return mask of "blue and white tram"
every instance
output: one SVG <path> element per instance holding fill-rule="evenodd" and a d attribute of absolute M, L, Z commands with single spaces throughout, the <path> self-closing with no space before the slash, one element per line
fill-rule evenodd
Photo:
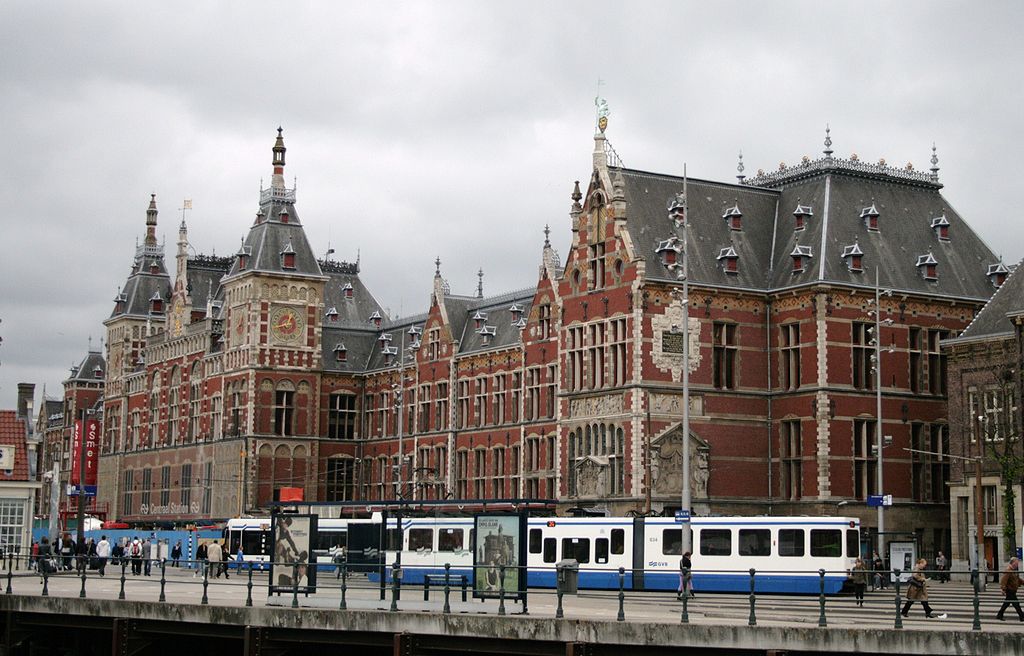
<path fill-rule="evenodd" d="M 749 592 L 749 569 L 756 569 L 755 588 L 757 592 L 796 593 L 818 593 L 820 586 L 819 570 L 825 570 L 825 592 L 831 594 L 841 591 L 860 548 L 859 520 L 852 518 L 808 517 L 710 517 L 693 519 L 688 530 L 692 530 L 694 591 Z M 528 586 L 535 587 L 555 587 L 557 562 L 572 558 L 580 564 L 579 588 L 618 589 L 618 568 L 625 569 L 625 587 L 635 590 L 674 590 L 678 587 L 683 525 L 670 518 L 598 518 L 529 518 L 527 541 Z M 445 563 L 451 564 L 451 574 L 472 577 L 473 518 L 408 518 L 402 520 L 402 562 L 404 582 L 420 584 L 427 574 L 443 574 Z M 393 548 L 386 552 L 387 563 L 393 563 L 398 554 Z M 394 518 L 387 525 L 392 535 L 398 530 Z M 397 545 L 397 535 L 389 540 Z"/>
<path fill-rule="evenodd" d="M 231 559 L 234 563 L 234 557 L 241 544 L 244 562 L 257 563 L 261 570 L 269 563 L 272 553 L 272 537 L 271 520 L 267 518 L 234 518 L 228 520 L 225 530 L 225 539 L 231 554 Z M 340 555 L 348 546 L 348 534 L 351 524 L 370 524 L 374 521 L 370 519 L 319 519 L 316 542 L 313 546 L 313 553 L 320 570 L 334 567 Z"/>

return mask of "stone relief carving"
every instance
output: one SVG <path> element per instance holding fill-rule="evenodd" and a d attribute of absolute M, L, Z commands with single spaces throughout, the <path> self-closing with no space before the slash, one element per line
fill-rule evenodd
<path fill-rule="evenodd" d="M 651 446 L 652 490 L 655 495 L 676 496 L 682 492 L 682 432 L 677 428 L 658 438 Z M 710 476 L 709 451 L 707 444 L 691 436 L 690 489 L 692 499 L 703 499 L 708 497 L 708 485 Z"/>
<path fill-rule="evenodd" d="M 682 306 L 678 303 L 674 303 L 666 307 L 664 314 L 652 317 L 653 340 L 652 347 L 652 363 L 661 371 L 670 373 L 672 380 L 676 382 L 680 381 L 683 362 L 683 357 L 682 353 L 665 352 L 665 346 L 663 342 L 663 333 L 669 333 L 676 332 L 681 329 L 683 318 Z M 689 335 L 689 370 L 692 374 L 699 366 L 702 356 L 700 349 L 700 320 L 691 314 L 688 321 Z M 676 326 L 675 332 L 672 326 Z"/>
<path fill-rule="evenodd" d="M 674 416 L 682 416 L 682 410 L 683 398 L 681 394 L 665 394 L 655 393 L 650 396 L 651 412 L 658 414 L 666 414 Z M 698 395 L 690 394 L 690 412 L 691 416 L 699 416 L 703 415 L 703 395 Z"/>
<path fill-rule="evenodd" d="M 623 398 L 621 394 L 616 395 L 585 398 L 572 400 L 570 404 L 570 416 L 574 418 L 591 417 L 598 417 L 623 413 Z"/>
<path fill-rule="evenodd" d="M 599 497 L 606 496 L 608 462 L 606 458 L 590 456 L 582 459 L 575 465 L 578 495 L 582 497 Z"/>

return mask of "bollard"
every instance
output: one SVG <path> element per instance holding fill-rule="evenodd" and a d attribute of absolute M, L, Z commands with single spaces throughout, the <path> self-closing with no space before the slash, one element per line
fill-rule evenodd
<path fill-rule="evenodd" d="M 625 621 L 624 606 L 624 567 L 619 567 L 619 589 L 618 596 L 619 604 L 617 617 L 617 621 Z"/>
<path fill-rule="evenodd" d="M 126 599 L 125 592 L 126 573 L 127 563 L 124 559 L 122 559 L 121 566 L 120 589 L 118 599 L 122 600 Z"/>
<path fill-rule="evenodd" d="M 979 573 L 977 569 L 972 570 L 973 592 L 973 614 L 972 631 L 981 631 L 980 610 L 980 605 L 979 592 L 980 584 Z"/>
<path fill-rule="evenodd" d="M 498 615 L 503 616 L 506 614 L 505 603 L 505 591 L 504 587 L 505 577 L 505 565 L 503 564 L 499 566 L 499 600 Z"/>
<path fill-rule="evenodd" d="M 79 595 L 79 598 L 86 598 L 86 573 L 87 567 L 83 567 L 80 574 L 81 580 L 81 587 Z"/>
<path fill-rule="evenodd" d="M 161 572 L 159 602 L 166 602 L 165 590 L 166 580 L 165 573 L 166 575 L 166 559 L 161 559 L 160 564 L 161 568 Z"/>
<path fill-rule="evenodd" d="M 748 620 L 748 626 L 755 626 L 757 625 L 755 613 L 755 569 L 751 567 L 749 571 L 750 577 L 750 591 L 749 600 L 750 612 Z"/>
<path fill-rule="evenodd" d="M 444 599 L 443 614 L 451 614 L 451 609 L 449 600 L 450 596 L 450 563 L 445 563 L 444 567 L 445 571 L 444 586 Z"/>
<path fill-rule="evenodd" d="M 250 560 L 250 562 L 246 563 L 248 571 L 247 588 L 247 598 L 245 604 L 248 607 L 252 607 L 253 603 L 252 597 L 253 581 L 253 564 Z"/>
<path fill-rule="evenodd" d="M 688 609 L 689 587 L 693 584 L 690 583 L 690 569 L 686 567 L 682 567 L 683 579 L 683 608 L 681 618 L 681 623 L 688 624 L 689 622 Z"/>
<path fill-rule="evenodd" d="M 347 554 L 345 554 L 342 561 L 340 573 L 341 581 L 341 597 L 339 605 L 339 610 L 347 610 Z"/>
<path fill-rule="evenodd" d="M 13 558 L 12 556 L 8 558 L 7 579 L 6 594 L 11 595 L 13 591 L 12 590 L 12 577 L 13 579 L 12 566 Z"/>
<path fill-rule="evenodd" d="M 47 570 L 44 570 L 42 575 L 43 579 L 43 583 L 42 596 L 49 596 L 48 587 L 48 580 L 49 574 Z"/>
<path fill-rule="evenodd" d="M 555 617 L 556 619 L 560 619 L 564 617 L 563 607 L 562 603 L 563 599 L 563 592 L 560 586 L 557 590 L 557 605 Z"/>
<path fill-rule="evenodd" d="M 895 581 L 894 585 L 895 593 L 895 604 L 896 614 L 894 624 L 894 629 L 903 629 L 901 608 L 900 583 L 900 576 L 901 570 L 897 569 L 894 570 L 895 576 Z"/>
<path fill-rule="evenodd" d="M 292 581 L 293 597 L 291 607 L 294 608 L 299 608 L 298 599 L 298 562 L 293 565 L 293 574 Z"/>
<path fill-rule="evenodd" d="M 819 627 L 826 627 L 827 623 L 825 611 L 825 569 L 819 569 L 819 583 L 820 589 L 819 600 L 820 610 L 818 624 Z"/>
<path fill-rule="evenodd" d="M 392 599 L 390 608 L 390 612 L 396 612 L 399 610 L 397 604 L 399 597 L 401 569 L 401 565 L 396 561 L 393 566 L 392 573 Z"/>
<path fill-rule="evenodd" d="M 201 601 L 201 605 L 208 605 L 208 595 L 209 573 L 209 567 L 204 564 L 203 569 L 203 593 Z"/>

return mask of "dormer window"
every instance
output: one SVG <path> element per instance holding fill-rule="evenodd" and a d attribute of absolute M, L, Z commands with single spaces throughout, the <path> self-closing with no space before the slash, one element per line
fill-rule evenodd
<path fill-rule="evenodd" d="M 513 324 L 517 323 L 524 315 L 524 311 L 522 307 L 516 303 L 513 303 L 513 305 L 509 307 L 509 311 L 511 318 Z"/>
<path fill-rule="evenodd" d="M 931 252 L 918 257 L 916 265 L 925 280 L 937 280 L 937 261 L 934 257 Z"/>
<path fill-rule="evenodd" d="M 944 214 L 931 219 L 931 226 L 937 237 L 941 241 L 950 241 L 949 232 L 950 223 Z"/>
<path fill-rule="evenodd" d="M 738 273 L 738 256 L 734 248 L 731 245 L 730 247 L 722 248 L 716 259 L 717 259 L 724 272 L 730 274 L 734 274 Z"/>
<path fill-rule="evenodd" d="M 374 311 L 369 317 L 369 321 L 374 324 L 375 327 L 380 327 L 382 321 L 382 317 L 378 311 Z"/>
<path fill-rule="evenodd" d="M 797 273 L 802 272 L 813 256 L 812 251 L 810 246 L 805 246 L 797 245 L 790 254 L 793 259 L 793 267 L 792 272 Z"/>
<path fill-rule="evenodd" d="M 479 329 L 479 333 L 482 337 L 483 345 L 488 347 L 496 334 L 496 329 L 494 326 L 484 325 Z"/>
<path fill-rule="evenodd" d="M 739 208 L 737 203 L 733 206 L 725 210 L 722 216 L 729 226 L 730 230 L 737 231 L 742 230 L 742 213 Z"/>
<path fill-rule="evenodd" d="M 859 246 L 859 244 L 855 242 L 853 245 L 845 246 L 841 256 L 850 271 L 858 273 L 862 271 L 862 261 L 863 253 Z"/>
<path fill-rule="evenodd" d="M 124 311 L 125 304 L 127 299 L 125 294 L 123 292 L 119 292 L 114 300 L 115 304 L 115 313 L 119 313 Z"/>
<path fill-rule="evenodd" d="M 342 288 L 343 295 L 345 299 L 352 299 L 354 294 L 354 290 L 351 283 L 346 283 Z"/>
<path fill-rule="evenodd" d="M 386 346 L 382 348 L 382 354 L 384 357 L 385 364 L 388 365 L 392 364 L 394 358 L 398 353 L 398 347 Z"/>
<path fill-rule="evenodd" d="M 879 222 L 878 224 L 879 213 L 874 203 L 870 206 L 863 208 L 860 216 L 866 227 L 870 231 L 879 231 Z"/>
<path fill-rule="evenodd" d="M 239 251 L 235 254 L 238 260 L 238 267 L 239 271 L 245 270 L 248 265 L 251 253 L 251 249 L 243 244 L 240 247 Z"/>
<path fill-rule="evenodd" d="M 524 315 L 517 321 L 513 325 L 520 330 L 524 329 L 527 325 L 527 321 Z"/>
<path fill-rule="evenodd" d="M 102 379 L 103 377 L 103 370 L 98 365 L 94 367 L 93 371 L 93 375 L 95 379 Z"/>
<path fill-rule="evenodd" d="M 422 334 L 422 328 L 415 325 L 411 325 L 407 333 L 412 341 L 418 341 L 419 336 Z"/>
<path fill-rule="evenodd" d="M 987 276 L 995 288 L 1001 287 L 1010 272 L 1008 268 L 1001 261 L 997 263 L 989 265 L 988 268 Z"/>
<path fill-rule="evenodd" d="M 475 329 L 479 331 L 484 324 L 487 318 L 487 313 L 485 312 L 477 311 L 472 318 L 475 325 Z"/>
<path fill-rule="evenodd" d="M 164 302 L 159 292 L 155 292 L 153 296 L 150 299 L 150 314 L 162 314 L 164 310 L 163 308 Z"/>
<path fill-rule="evenodd" d="M 327 320 L 333 323 L 338 321 L 339 314 L 336 307 L 331 307 L 326 313 Z"/>
<path fill-rule="evenodd" d="M 388 344 L 392 341 L 392 335 L 389 333 L 381 333 L 378 338 L 378 340 L 382 346 L 386 346 Z"/>
<path fill-rule="evenodd" d="M 335 345 L 333 350 L 335 354 L 336 361 L 341 362 L 347 361 L 347 349 L 343 343 L 339 343 Z"/>
<path fill-rule="evenodd" d="M 679 260 L 682 250 L 681 243 L 677 237 L 673 237 L 663 240 L 657 245 L 656 252 L 659 256 L 663 265 L 667 267 L 676 265 Z"/>
<path fill-rule="evenodd" d="M 159 267 L 158 265 L 155 261 L 150 264 L 149 270 L 151 274 L 158 274 L 159 272 Z"/>
<path fill-rule="evenodd" d="M 261 208 L 257 213 L 255 218 L 255 222 L 257 225 L 263 223 L 266 219 L 266 215 Z"/>
<path fill-rule="evenodd" d="M 289 241 L 281 252 L 281 265 L 283 269 L 290 269 L 292 270 L 296 268 L 295 263 L 295 259 L 296 255 L 290 240 Z"/>
<path fill-rule="evenodd" d="M 806 226 L 808 221 L 813 215 L 812 207 L 803 205 L 799 203 L 793 213 L 794 219 L 794 230 L 803 230 Z"/>
<path fill-rule="evenodd" d="M 287 210 L 282 210 L 279 214 L 279 218 L 280 222 L 285 224 L 289 223 L 289 214 Z"/>

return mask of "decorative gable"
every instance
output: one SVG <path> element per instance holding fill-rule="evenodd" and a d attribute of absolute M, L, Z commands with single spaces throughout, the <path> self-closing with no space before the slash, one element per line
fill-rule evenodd
<path fill-rule="evenodd" d="M 798 273 L 803 271 L 813 256 L 812 250 L 810 246 L 804 246 L 797 244 L 790 254 L 793 259 L 793 273 Z"/>
<path fill-rule="evenodd" d="M 949 232 L 950 223 L 943 213 L 942 215 L 932 218 L 930 224 L 937 237 L 941 241 L 950 241 Z"/>
<path fill-rule="evenodd" d="M 803 230 L 809 220 L 813 215 L 812 207 L 803 205 L 799 201 L 793 213 L 794 217 L 794 230 Z"/>
<path fill-rule="evenodd" d="M 738 202 L 724 211 L 722 216 L 729 226 L 730 230 L 738 231 L 742 229 L 742 213 L 738 206 Z"/>
<path fill-rule="evenodd" d="M 859 246 L 856 242 L 852 245 L 849 245 L 844 247 L 841 257 L 845 262 L 850 271 L 858 273 L 862 271 L 862 263 L 863 253 Z"/>
<path fill-rule="evenodd" d="M 987 276 L 994 287 L 998 288 L 1002 286 L 1010 272 L 1010 270 L 1004 265 L 1002 261 L 988 266 Z"/>
<path fill-rule="evenodd" d="M 862 209 L 860 216 L 866 227 L 870 231 L 879 231 L 879 224 L 878 220 L 880 215 L 874 203 L 872 205 Z"/>
<path fill-rule="evenodd" d="M 722 248 L 719 254 L 716 258 L 724 272 L 728 274 L 738 274 L 738 256 L 735 250 L 732 246 L 724 248 Z"/>
<path fill-rule="evenodd" d="M 923 278 L 927 280 L 937 280 L 937 265 L 938 263 L 931 252 L 927 253 L 927 254 L 918 256 L 916 265 Z"/>

